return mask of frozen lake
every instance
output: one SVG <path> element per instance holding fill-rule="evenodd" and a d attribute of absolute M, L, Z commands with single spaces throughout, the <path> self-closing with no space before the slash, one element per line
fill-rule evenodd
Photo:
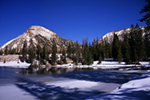
<path fill-rule="evenodd" d="M 49 74 L 51 73 L 43 74 L 23 74 L 17 73 L 22 71 L 25 69 L 18 68 L 0 67 L 0 96 L 2 100 L 14 99 L 17 100 L 26 100 L 24 99 L 33 100 L 81 100 L 85 99 L 94 95 L 105 93 L 107 93 L 113 90 L 118 87 L 122 84 L 129 81 L 132 77 L 133 76 L 142 74 L 145 71 L 100 71 L 96 70 L 88 71 L 77 71 L 64 73 L 56 74 Z"/>

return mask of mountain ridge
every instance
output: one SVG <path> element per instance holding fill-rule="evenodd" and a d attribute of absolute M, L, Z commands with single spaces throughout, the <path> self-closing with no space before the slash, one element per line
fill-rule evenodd
<path fill-rule="evenodd" d="M 49 47 L 49 50 L 52 46 L 52 42 L 53 38 L 55 38 L 58 50 L 61 50 L 63 48 L 68 48 L 66 47 L 70 44 L 68 43 L 75 44 L 75 42 L 70 40 L 64 39 L 60 37 L 54 32 L 42 26 L 34 25 L 33 25 L 31 26 L 22 34 L 15 38 L 14 38 L 11 40 L 7 42 L 0 47 L 0 49 L 4 51 L 6 49 L 6 45 L 9 49 L 17 49 L 18 51 L 22 51 L 21 50 L 23 46 L 24 41 L 26 40 L 27 42 L 27 46 L 31 45 L 30 44 L 30 40 L 32 40 L 34 44 L 35 47 L 38 43 L 42 47 L 45 45 Z M 129 27 L 127 28 L 125 28 L 113 31 L 107 33 L 97 41 L 100 43 L 104 40 L 105 40 L 109 43 L 112 43 L 114 34 L 117 34 L 120 40 L 123 40 L 123 35 L 130 32 L 131 28 Z M 141 26 L 140 29 L 141 27 L 143 34 L 144 32 L 145 26 Z"/>
<path fill-rule="evenodd" d="M 117 35 L 121 41 L 122 39 L 123 41 L 123 35 L 127 33 L 128 35 L 131 30 L 131 27 L 127 27 L 129 28 L 125 28 L 113 31 L 106 33 L 104 36 L 100 37 L 102 38 L 97 41 L 100 43 L 104 40 L 105 40 L 109 43 L 112 43 L 114 34 L 118 34 Z M 142 26 L 140 27 L 142 30 L 143 35 L 145 32 L 144 33 L 145 27 L 146 26 Z"/>
<path fill-rule="evenodd" d="M 32 25 L 34 26 L 31 26 L 22 34 L 17 37 L 12 39 L 1 46 L 0 49 L 4 51 L 6 48 L 7 47 L 10 49 L 8 50 L 13 49 L 17 49 L 18 51 L 22 51 L 21 50 L 23 46 L 24 41 L 26 40 L 27 41 L 27 45 L 28 47 L 31 43 L 30 42 L 31 39 L 33 42 L 35 47 L 38 44 L 40 44 L 41 48 L 42 47 L 45 45 L 49 46 L 49 50 L 52 45 L 52 41 L 54 37 L 55 39 L 57 44 L 58 50 L 62 50 L 60 49 L 64 47 L 65 49 L 69 43 L 74 44 L 75 42 L 70 40 L 64 39 L 60 37 L 54 32 L 53 32 L 50 30 L 44 27 L 36 25 Z"/>

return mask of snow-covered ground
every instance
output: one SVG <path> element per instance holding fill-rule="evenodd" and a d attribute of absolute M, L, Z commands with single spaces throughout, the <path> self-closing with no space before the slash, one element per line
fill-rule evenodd
<path fill-rule="evenodd" d="M 121 86 L 109 93 L 103 94 L 98 95 L 87 98 L 86 100 L 121 100 L 119 99 L 128 100 L 149 100 L 150 96 L 150 72 L 147 73 L 142 75 L 134 78 L 133 76 L 133 80 L 130 81 L 121 85 Z"/>
<path fill-rule="evenodd" d="M 114 83 L 97 82 L 84 80 L 71 79 L 65 78 L 65 79 L 58 81 L 50 82 L 46 82 L 47 85 L 51 85 L 55 87 L 59 87 L 58 86 L 62 88 L 69 89 L 74 89 L 74 88 L 84 91 L 98 91 L 109 92 L 116 88 L 116 87 L 120 86 L 120 84 Z"/>
<path fill-rule="evenodd" d="M 31 94 L 27 92 L 22 90 L 23 89 L 19 89 L 16 85 L 7 85 L 3 86 L 0 86 L 0 99 L 3 100 L 37 100 L 37 98 L 36 97 L 31 95 Z"/>
<path fill-rule="evenodd" d="M 16 100 L 38 100 L 40 97 L 40 100 L 61 100 L 65 98 L 71 100 L 77 100 L 81 97 L 85 97 L 85 98 L 89 96 L 93 93 L 96 92 L 97 94 L 99 90 L 99 94 L 101 91 L 105 92 L 109 92 L 118 87 L 121 84 L 111 83 L 98 82 L 81 80 L 76 79 L 62 78 L 57 78 L 53 80 L 53 77 L 52 80 L 46 81 L 48 82 L 40 83 L 32 81 L 29 81 L 17 82 L 15 86 L 15 84 L 8 85 L 10 84 L 0 86 L 0 99 L 3 100 L 9 100 L 13 98 Z M 8 97 L 7 95 L 8 93 Z"/>
<path fill-rule="evenodd" d="M 106 60 L 104 61 L 103 61 L 99 64 L 98 65 L 98 61 L 94 61 L 92 65 L 78 65 L 76 66 L 72 64 L 68 64 L 58 65 L 56 67 L 73 68 L 75 67 L 82 68 L 88 68 L 88 67 L 96 69 L 100 68 L 101 69 L 109 69 L 113 68 L 111 69 L 115 68 L 130 67 L 135 66 L 136 67 L 140 66 L 139 67 L 143 66 L 146 67 L 150 67 L 150 63 L 148 62 L 140 62 L 139 61 L 140 65 L 134 64 L 125 64 L 125 62 L 118 63 L 118 61 L 112 61 L 114 60 L 111 61 L 107 60 L 109 61 Z"/>
<path fill-rule="evenodd" d="M 136 67 L 140 66 L 138 67 L 142 66 L 146 67 L 150 67 L 150 62 L 140 62 L 140 65 L 134 64 L 125 64 L 125 62 L 118 63 L 118 61 L 113 61 L 111 58 L 110 60 L 106 60 L 102 61 L 99 65 L 98 61 L 94 61 L 92 65 L 81 65 L 83 64 L 77 65 L 77 66 L 73 64 L 69 64 L 57 65 L 55 67 L 71 68 L 76 68 L 74 67 L 83 68 L 89 68 L 100 69 L 98 68 L 103 69 L 111 69 L 115 68 L 128 67 L 136 66 Z M 29 63 L 25 63 L 19 62 L 19 63 L 16 61 L 12 61 L 8 62 L 5 63 L 1 62 L 0 61 L 0 66 L 13 67 L 22 68 L 26 68 L 30 65 Z"/>
<path fill-rule="evenodd" d="M 5 62 L 7 63 L 0 62 L 0 66 L 11 67 L 22 68 L 26 68 L 31 65 L 29 63 L 21 62 L 18 63 L 17 61 L 11 61 L 9 62 Z"/>

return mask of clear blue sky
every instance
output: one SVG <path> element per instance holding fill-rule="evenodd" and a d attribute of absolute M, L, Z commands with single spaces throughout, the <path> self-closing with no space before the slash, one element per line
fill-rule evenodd
<path fill-rule="evenodd" d="M 143 17 L 142 16 L 139 12 L 143 7 L 146 3 L 145 4 L 145 0 L 0 0 L 0 45 L 2 45 L 12 39 L 20 35 L 25 32 L 28 28 L 29 27 L 33 25 L 39 25 L 49 29 L 56 33 L 61 37 L 67 39 L 75 41 L 82 43 L 82 38 L 88 36 L 89 40 L 90 41 L 91 41 L 98 36 L 102 37 L 104 35 L 108 32 L 124 28 L 130 27 L 133 23 L 135 26 L 137 22 L 140 26 L 144 26 L 145 24 L 143 21 L 141 24 L 141 22 L 137 20 Z"/>

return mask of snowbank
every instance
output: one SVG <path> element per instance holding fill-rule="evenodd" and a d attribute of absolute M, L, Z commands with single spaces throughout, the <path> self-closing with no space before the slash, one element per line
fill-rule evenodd
<path fill-rule="evenodd" d="M 51 85 L 55 87 L 59 87 L 67 89 L 71 89 L 75 88 L 83 91 L 92 91 L 90 90 L 98 91 L 109 92 L 118 87 L 119 85 L 120 87 L 120 84 L 112 83 L 98 82 L 91 81 L 81 80 L 73 79 L 63 78 L 63 80 L 51 82 L 46 82 L 46 85 Z"/>
<path fill-rule="evenodd" d="M 135 79 L 121 85 L 120 87 L 109 93 L 98 95 L 85 99 L 88 100 L 121 100 L 119 99 L 128 100 L 149 100 L 150 96 L 150 73 L 145 73 L 147 74 L 144 74 L 138 77 L 135 78 L 137 79 L 132 78 Z"/>
<path fill-rule="evenodd" d="M 8 85 L 4 86 L 0 86 L 0 99 L 3 100 L 13 100 L 11 99 L 18 100 L 37 100 L 37 98 L 29 93 L 24 91 L 21 89 L 20 89 L 15 85 L 11 85 L 7 86 Z"/>
<path fill-rule="evenodd" d="M 89 68 L 100 69 L 98 68 L 103 69 L 112 69 L 116 68 L 129 67 L 136 66 L 134 67 L 139 67 L 143 66 L 146 67 L 150 67 L 150 66 L 149 62 L 140 62 L 140 65 L 134 64 L 125 64 L 125 62 L 118 63 L 118 61 L 108 60 L 109 61 L 106 60 L 104 61 L 102 61 L 99 65 L 98 62 L 100 61 L 94 61 L 92 65 L 79 65 L 69 64 L 57 65 L 56 67 L 71 68 L 76 68 L 74 67 L 83 68 Z"/>
<path fill-rule="evenodd" d="M 10 62 L 5 62 L 7 63 L 0 62 L 0 66 L 4 67 L 2 66 L 9 67 L 22 68 L 26 68 L 31 65 L 28 63 L 22 62 L 24 63 L 20 62 L 19 63 L 16 61 L 12 61 Z"/>

